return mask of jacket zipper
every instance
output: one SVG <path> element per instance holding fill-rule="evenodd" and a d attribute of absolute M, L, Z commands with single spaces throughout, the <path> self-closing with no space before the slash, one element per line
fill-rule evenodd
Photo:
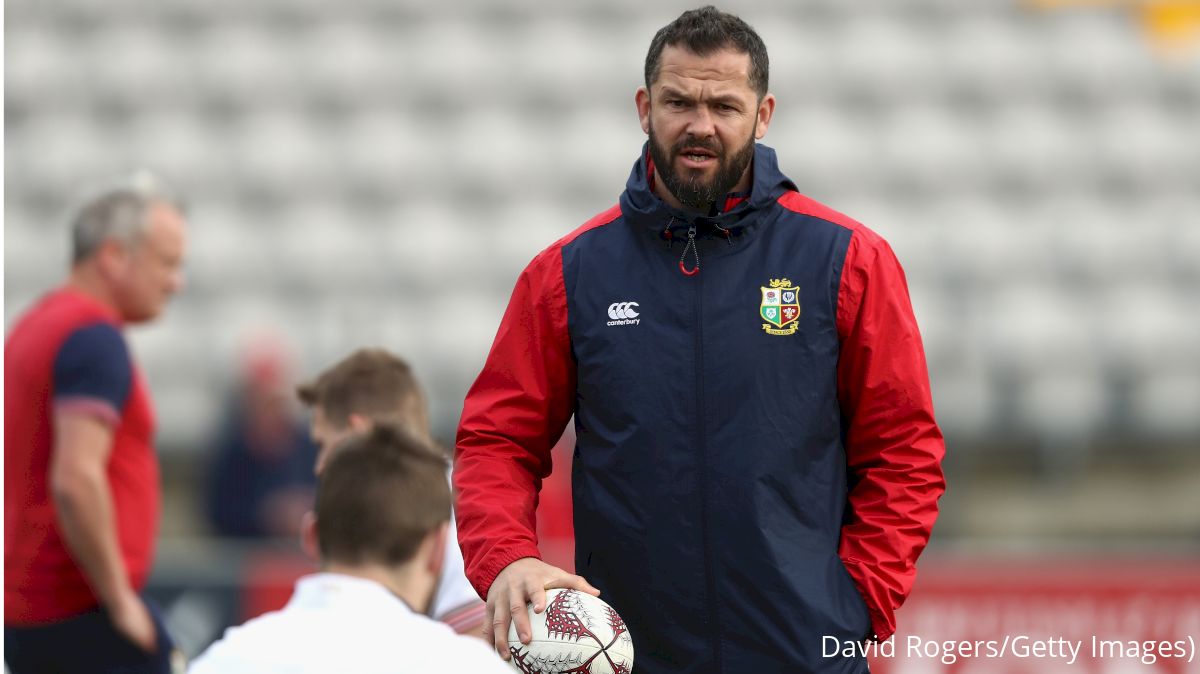
<path fill-rule="evenodd" d="M 702 278 L 697 276 L 695 291 L 695 332 L 695 372 L 696 420 L 694 426 L 696 433 L 696 445 L 700 462 L 700 486 L 701 542 L 704 553 L 705 572 L 708 601 L 708 621 L 713 637 L 713 655 L 717 673 L 723 671 L 721 660 L 722 653 L 721 636 L 718 620 L 719 612 L 714 564 L 714 554 L 709 533 L 709 464 L 705 439 L 704 390 L 704 380 L 703 369 L 704 364 L 702 303 L 703 299 Z"/>

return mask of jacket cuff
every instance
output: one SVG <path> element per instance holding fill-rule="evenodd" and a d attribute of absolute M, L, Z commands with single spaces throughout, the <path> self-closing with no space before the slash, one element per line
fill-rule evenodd
<path fill-rule="evenodd" d="M 871 633 L 864 637 L 869 641 L 881 642 L 886 640 L 894 634 L 895 630 L 894 612 L 886 612 L 873 601 L 866 587 L 870 572 L 866 565 L 855 560 L 843 560 L 849 574 L 864 603 L 869 617 Z"/>
<path fill-rule="evenodd" d="M 895 629 L 893 625 L 883 613 L 879 611 L 868 603 L 867 606 L 873 633 L 868 639 L 878 642 L 885 641 L 894 634 Z"/>
<path fill-rule="evenodd" d="M 494 554 L 484 563 L 480 565 L 479 570 L 471 580 L 474 588 L 481 598 L 486 601 L 491 584 L 503 569 L 513 562 L 526 557 L 541 559 L 540 552 L 535 545 L 522 544 L 508 550 L 501 554 Z"/>

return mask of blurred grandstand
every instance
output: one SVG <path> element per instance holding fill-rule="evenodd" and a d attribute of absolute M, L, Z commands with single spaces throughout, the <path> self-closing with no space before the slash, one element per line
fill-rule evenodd
<path fill-rule="evenodd" d="M 479 369 L 518 271 L 538 250 L 615 201 L 643 140 L 632 106 L 652 32 L 690 5 L 622 0 L 557 3 L 523 0 L 426 3 L 415 0 L 25 1 L 6 4 L 5 322 L 62 274 L 68 257 L 64 215 L 77 192 L 98 178 L 142 165 L 158 168 L 190 197 L 194 227 L 187 289 L 160 324 L 135 332 L 134 344 L 158 398 L 164 462 L 179 501 L 220 409 L 242 336 L 260 328 L 283 330 L 297 345 L 303 372 L 314 372 L 360 344 L 382 344 L 412 360 L 429 388 L 438 436 L 450 439 L 466 388 Z M 951 483 L 935 546 L 982 537 L 1034 545 L 1075 536 L 1195 550 L 1200 543 L 1200 62 L 1195 51 L 1158 49 L 1147 26 L 1127 4 L 998 0 L 741 0 L 725 5 L 759 29 L 769 47 L 778 112 L 767 138 L 802 191 L 864 222 L 891 240 L 905 266 L 926 344 L 938 413 L 949 440 Z M 180 505 L 166 535 L 194 535 L 195 523 Z"/>

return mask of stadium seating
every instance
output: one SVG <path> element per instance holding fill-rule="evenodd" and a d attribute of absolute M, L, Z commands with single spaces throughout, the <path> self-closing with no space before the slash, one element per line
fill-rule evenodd
<path fill-rule="evenodd" d="M 157 167 L 184 191 L 194 207 L 189 287 L 163 322 L 136 332 L 135 342 L 160 401 L 164 445 L 169 451 L 194 452 L 218 409 L 241 333 L 270 325 L 294 340 L 308 373 L 361 344 L 384 344 L 411 357 L 430 385 L 438 434 L 449 437 L 467 386 L 480 366 L 517 273 L 537 251 L 615 201 L 642 140 L 632 97 L 652 31 L 682 10 L 629 0 L 553 4 L 523 0 L 427 4 L 415 0 L 159 2 L 71 0 L 6 6 L 5 322 L 63 273 L 67 247 L 62 224 L 76 193 L 101 177 L 139 166 Z M 802 190 L 875 228 L 891 240 L 906 267 L 926 342 L 941 420 L 960 449 L 1000 437 L 1083 440 L 1114 432 L 1200 437 L 1200 338 L 1195 297 L 1200 293 L 1200 63 L 1156 58 L 1135 24 L 1113 7 L 1042 12 L 1005 0 L 747 1 L 737 11 L 762 31 L 770 49 L 778 115 L 767 137 Z"/>

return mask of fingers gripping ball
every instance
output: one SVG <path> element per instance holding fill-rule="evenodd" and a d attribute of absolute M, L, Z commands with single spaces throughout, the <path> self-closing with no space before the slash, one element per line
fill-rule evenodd
<path fill-rule="evenodd" d="M 624 622 L 614 609 L 598 598 L 575 590 L 554 589 L 547 591 L 548 607 L 540 614 L 534 613 L 531 606 L 527 606 L 532 636 L 530 644 L 524 645 L 518 640 L 515 624 L 510 625 L 508 639 L 512 668 L 524 674 L 630 674 L 634 658 L 632 639 Z"/>

